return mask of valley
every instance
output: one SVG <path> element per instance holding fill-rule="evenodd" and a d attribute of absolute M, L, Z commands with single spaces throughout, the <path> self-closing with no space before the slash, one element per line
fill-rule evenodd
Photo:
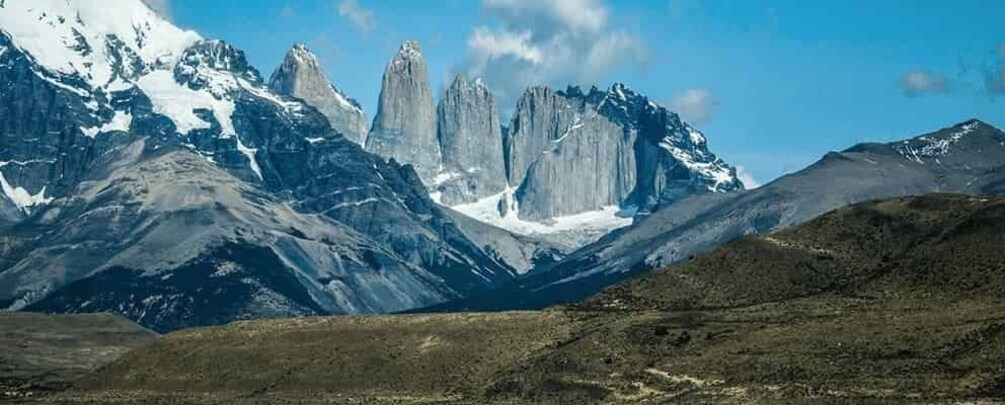
<path fill-rule="evenodd" d="M 183 330 L 169 334 L 79 380 L 71 389 L 38 401 L 64 403 L 263 403 L 646 403 L 683 402 L 890 403 L 992 401 L 1004 394 L 1000 365 L 1005 356 L 1002 290 L 1005 286 L 1000 228 L 1005 220 L 1005 199 L 932 195 L 863 203 L 833 212 L 795 228 L 766 236 L 740 239 L 677 266 L 619 284 L 579 304 L 529 312 L 431 314 L 245 321 L 224 326 Z"/>

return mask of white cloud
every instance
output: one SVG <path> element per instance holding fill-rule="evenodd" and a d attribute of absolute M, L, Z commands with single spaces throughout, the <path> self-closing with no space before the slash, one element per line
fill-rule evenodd
<path fill-rule="evenodd" d="M 364 36 L 369 34 L 375 28 L 375 20 L 372 12 L 362 7 L 357 0 L 341 0 L 338 7 L 338 12 L 339 16 L 348 19 Z"/>
<path fill-rule="evenodd" d="M 906 73 L 902 76 L 900 82 L 901 88 L 905 95 L 911 97 L 915 97 L 930 94 L 938 94 L 948 92 L 949 84 L 949 80 L 945 75 L 917 70 Z"/>
<path fill-rule="evenodd" d="M 511 56 L 519 60 L 535 65 L 541 64 L 544 59 L 541 49 L 530 42 L 532 32 L 513 33 L 507 32 L 495 33 L 484 27 L 477 27 L 469 39 L 467 44 L 469 49 L 481 60 L 487 61 L 506 56 Z"/>
<path fill-rule="evenodd" d="M 608 11 L 599 1 L 592 0 L 484 0 L 483 7 L 508 22 L 519 21 L 524 21 L 532 25 L 557 23 L 563 27 L 577 31 L 597 32 L 603 29 L 607 23 Z"/>
<path fill-rule="evenodd" d="M 747 190 L 755 189 L 761 187 L 762 185 L 744 166 L 736 166 L 737 176 L 741 181 L 744 185 Z"/>
<path fill-rule="evenodd" d="M 530 85 L 594 84 L 616 67 L 637 65 L 646 62 L 648 50 L 641 40 L 623 30 L 610 28 L 610 12 L 601 0 L 483 0 L 483 7 L 495 20 L 493 26 L 475 26 L 468 39 L 468 54 L 462 69 L 472 76 L 482 76 L 493 89 L 502 106 L 510 105 Z"/>
<path fill-rule="evenodd" d="M 295 17 L 297 13 L 295 8 L 291 5 L 287 4 L 281 9 L 280 13 L 280 17 L 285 18 L 291 18 Z"/>
<path fill-rule="evenodd" d="M 169 20 L 172 19 L 171 7 L 170 0 L 143 0 L 145 4 L 164 18 Z"/>
<path fill-rule="evenodd" d="M 719 104 L 714 98 L 710 91 L 702 89 L 688 89 L 676 95 L 671 102 L 671 108 L 681 116 L 686 121 L 692 124 L 699 124 L 707 121 L 711 118 L 713 111 Z"/>

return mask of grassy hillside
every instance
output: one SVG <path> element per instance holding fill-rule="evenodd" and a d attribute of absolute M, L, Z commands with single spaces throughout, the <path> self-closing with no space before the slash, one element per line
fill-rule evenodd
<path fill-rule="evenodd" d="M 47 315 L 31 313 L 16 313 L 0 312 L 0 402 L 19 400 L 45 394 L 52 391 L 65 389 L 71 382 L 114 360 L 127 351 L 153 339 L 155 334 L 120 316 L 105 314 L 79 315 Z"/>
<path fill-rule="evenodd" d="M 79 383 L 74 390 L 46 399 L 51 402 L 242 403 L 665 403 L 670 402 L 765 403 L 901 403 L 988 402 L 1005 397 L 1005 252 L 1005 200 L 936 195 L 862 204 L 836 211 L 794 229 L 762 237 L 743 238 L 684 264 L 620 284 L 579 305 L 536 312 L 389 316 L 256 321 L 176 332 L 129 354 Z"/>

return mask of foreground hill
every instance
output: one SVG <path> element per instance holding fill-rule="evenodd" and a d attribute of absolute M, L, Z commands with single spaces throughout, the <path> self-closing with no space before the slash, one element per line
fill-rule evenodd
<path fill-rule="evenodd" d="M 105 314 L 81 315 L 47 315 L 28 313 L 0 313 L 0 402 L 41 395 L 49 391 L 65 389 L 71 381 L 79 378 L 112 361 L 122 354 L 155 338 L 156 334 L 120 316 Z"/>
<path fill-rule="evenodd" d="M 982 401 L 1005 396 L 1005 298 L 1005 232 L 1005 199 L 934 195 L 866 203 L 838 210 L 786 232 L 741 239 L 682 264 L 618 285 L 576 306 L 521 313 L 417 315 L 251 321 L 176 332 L 127 355 L 50 401 L 58 402 L 235 403 L 652 403 L 681 402 L 892 403 Z"/>

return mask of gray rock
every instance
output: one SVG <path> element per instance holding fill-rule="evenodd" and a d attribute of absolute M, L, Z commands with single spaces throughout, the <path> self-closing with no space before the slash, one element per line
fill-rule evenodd
<path fill-rule="evenodd" d="M 552 266 L 574 250 L 574 246 L 542 237 L 521 235 L 481 222 L 446 207 L 445 212 L 452 217 L 456 225 L 472 242 L 481 247 L 483 251 L 505 263 L 519 274 L 523 275 L 532 272 L 546 272 Z"/>
<path fill-rule="evenodd" d="M 570 254 L 548 272 L 525 278 L 498 291 L 438 307 L 442 310 L 458 308 L 503 310 L 541 308 L 558 303 L 579 300 L 628 277 L 677 263 L 743 235 L 768 233 L 802 223 L 837 208 L 864 201 L 939 192 L 978 195 L 1005 195 L 1005 132 L 979 121 L 972 120 L 932 133 L 902 141 L 885 144 L 861 144 L 840 152 L 829 153 L 813 165 L 754 190 L 730 193 L 708 193 L 683 199 L 642 218 L 630 227 L 619 230 Z"/>
<path fill-rule="evenodd" d="M 501 192 L 507 187 L 502 148 L 502 136 L 498 110 L 494 96 L 479 78 L 472 82 L 462 75 L 458 75 L 440 100 L 437 110 L 440 149 L 442 157 L 441 170 L 433 185 L 433 189 L 441 193 L 441 202 L 449 206 L 472 202 Z"/>
<path fill-rule="evenodd" d="M 419 45 L 413 41 L 406 41 L 401 46 L 394 58 L 389 62 L 384 72 L 377 110 L 370 133 L 366 141 L 366 150 L 381 156 L 394 159 L 399 162 L 413 165 L 425 184 L 432 184 L 435 177 L 439 172 L 441 157 L 437 138 L 436 113 L 429 84 L 427 70 Z"/>
<path fill-rule="evenodd" d="M 326 117 L 333 128 L 347 138 L 361 145 L 365 144 L 368 128 L 366 117 L 360 105 L 354 99 L 350 98 L 330 82 L 322 68 L 318 59 L 304 44 L 296 44 L 286 55 L 283 62 L 274 72 L 269 81 L 269 87 L 277 93 L 301 99 L 309 105 L 316 108 Z"/>
<path fill-rule="evenodd" d="M 586 94 L 576 87 L 557 92 L 545 87 L 530 87 L 519 101 L 504 142 L 508 183 L 516 187 L 516 208 L 521 218 L 539 221 L 594 210 L 608 206 L 646 210 L 695 194 L 741 190 L 743 186 L 736 176 L 735 170 L 709 151 L 704 136 L 673 113 L 617 83 L 605 92 L 593 88 Z"/>
<path fill-rule="evenodd" d="M 128 45 L 100 29 L 122 25 L 79 21 L 75 7 L 98 7 L 88 2 L 58 2 L 55 10 L 0 8 L 0 13 L 26 13 L 24 21 L 41 21 L 38 35 L 48 35 L 49 29 L 84 29 L 92 40 L 47 50 L 85 59 L 99 49 L 114 60 L 110 72 L 114 85 L 93 79 L 92 64 L 80 63 L 72 74 L 41 64 L 0 27 L 0 172 L 7 184 L 0 197 L 0 308 L 28 308 L 60 312 L 115 311 L 162 330 L 252 317 L 397 311 L 491 289 L 514 278 L 513 270 L 471 242 L 431 199 L 413 169 L 368 153 L 334 131 L 324 115 L 299 100 L 271 93 L 241 51 L 221 41 L 208 41 L 170 27 L 168 23 L 133 6 L 136 35 Z M 176 45 L 163 57 L 143 61 L 136 53 L 146 44 Z M 152 307 L 147 303 L 170 296 L 173 303 Z M 178 36 L 165 41 L 154 35 L 164 33 Z M 83 13 L 94 18 L 116 18 L 99 13 Z M 213 276 L 222 265 L 224 275 Z"/>
<path fill-rule="evenodd" d="M 48 206 L 30 221 L 33 238 L 31 244 L 11 252 L 15 262 L 0 273 L 0 302 L 11 302 L 7 307 L 59 312 L 115 311 L 159 331 L 228 321 L 245 317 L 263 317 L 392 312 L 427 305 L 460 295 L 445 284 L 443 279 L 395 255 L 384 246 L 332 219 L 295 211 L 281 200 L 238 179 L 190 151 L 146 147 L 142 139 L 116 150 L 105 163 L 108 175 L 87 180 L 74 195 Z M 200 307 L 199 299 L 218 301 L 218 306 Z"/>

